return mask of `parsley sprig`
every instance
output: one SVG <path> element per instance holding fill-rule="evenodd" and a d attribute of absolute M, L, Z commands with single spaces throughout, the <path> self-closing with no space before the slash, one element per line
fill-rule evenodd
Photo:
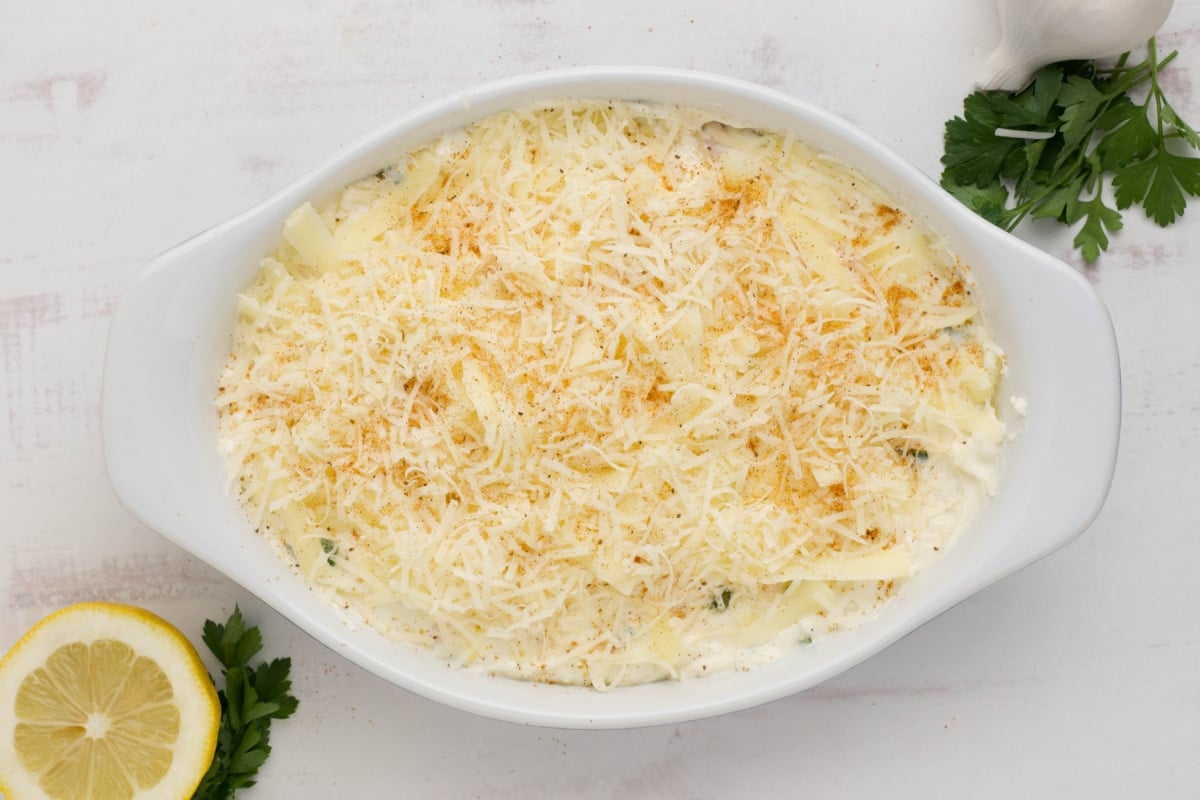
<path fill-rule="evenodd" d="M 1105 69 L 1093 61 L 1061 62 L 1041 69 L 1030 86 L 1016 95 L 1000 91 L 977 91 L 964 100 L 964 115 L 946 122 L 942 185 L 972 210 L 1010 232 L 1026 217 L 1054 219 L 1071 227 L 1081 222 L 1073 241 L 1089 264 L 1109 245 L 1108 235 L 1123 227 L 1120 211 L 1138 205 L 1161 227 L 1173 223 L 1184 211 L 1187 195 L 1200 196 L 1200 158 L 1184 154 L 1189 150 L 1200 150 L 1200 135 L 1182 119 L 1169 102 L 1160 83 L 1160 73 L 1177 55 L 1176 51 L 1159 60 L 1154 39 L 1150 39 L 1146 60 L 1131 65 L 1129 52 Z M 1145 88 L 1141 104 L 1132 98 Z M 1105 187 L 1111 189 L 1111 205 Z"/>
<path fill-rule="evenodd" d="M 207 772 L 193 796 L 193 800 L 229 800 L 238 789 L 254 786 L 258 770 L 270 754 L 269 731 L 271 720 L 291 717 L 298 705 L 298 699 L 290 694 L 290 658 L 278 658 L 252 667 L 249 661 L 263 649 L 262 636 L 258 627 L 246 627 L 240 610 L 237 606 L 224 626 L 208 619 L 203 628 L 203 640 L 223 667 L 224 689 L 217 691 L 222 712 L 215 756 Z"/>

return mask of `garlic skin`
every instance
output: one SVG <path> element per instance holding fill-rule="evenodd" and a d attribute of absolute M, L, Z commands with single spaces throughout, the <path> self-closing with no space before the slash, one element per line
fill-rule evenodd
<path fill-rule="evenodd" d="M 1037 69 L 1047 64 L 1065 60 L 1091 59 L 1115 56 L 1143 44 L 1158 31 L 1171 11 L 1173 0 L 998 0 L 1002 40 L 988 58 L 979 88 L 1018 91 L 1029 83 Z"/>

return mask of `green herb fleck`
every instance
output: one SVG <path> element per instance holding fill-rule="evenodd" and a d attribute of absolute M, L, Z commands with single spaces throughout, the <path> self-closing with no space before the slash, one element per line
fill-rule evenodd
<path fill-rule="evenodd" d="M 908 457 L 912 458 L 917 461 L 922 462 L 927 461 L 929 457 L 929 453 L 923 449 L 909 449 L 903 452 Z"/>
<path fill-rule="evenodd" d="M 1200 196 L 1200 159 L 1179 151 L 1200 150 L 1200 136 L 1171 106 L 1159 81 L 1160 71 L 1176 57 L 1175 51 L 1159 60 L 1154 39 L 1149 40 L 1147 59 L 1131 66 L 1128 52 L 1107 69 L 1092 61 L 1063 62 L 1040 69 L 1032 85 L 1015 95 L 1000 91 L 975 92 L 964 100 L 964 114 L 946 123 L 941 185 L 975 212 L 1010 232 L 1026 217 L 1052 219 L 1075 228 L 1074 245 L 1089 264 L 1109 245 L 1109 235 L 1122 228 L 1121 210 L 1140 205 L 1148 217 L 1164 228 L 1183 214 L 1187 195 Z M 997 129 L 1028 133 L 1040 138 L 1020 138 L 1004 134 Z M 1146 95 L 1139 105 L 1129 93 L 1144 90 Z M 1114 209 L 1104 192 L 1110 188 Z"/>
<path fill-rule="evenodd" d="M 203 630 L 203 640 L 221 664 L 224 687 L 218 691 L 222 714 L 214 757 L 192 800 L 230 800 L 238 789 L 254 786 L 258 770 L 270 754 L 269 731 L 271 720 L 287 718 L 295 712 L 299 701 L 291 693 L 290 658 L 280 658 L 252 667 L 249 661 L 262 650 L 262 637 L 258 627 L 246 628 L 240 610 L 237 606 L 224 626 L 207 620 Z"/>
<path fill-rule="evenodd" d="M 732 590 L 728 588 L 721 590 L 719 594 L 714 596 L 710 603 L 710 608 L 717 611 L 722 612 L 729 608 L 732 596 Z"/>
<path fill-rule="evenodd" d="M 336 565 L 336 556 L 338 552 L 338 546 L 336 542 L 327 538 L 321 538 L 320 541 L 323 551 L 328 556 L 326 560 L 327 564 L 332 567 Z"/>

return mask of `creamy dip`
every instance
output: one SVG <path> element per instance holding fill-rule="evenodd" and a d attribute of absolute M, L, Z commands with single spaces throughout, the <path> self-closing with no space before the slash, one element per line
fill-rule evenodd
<path fill-rule="evenodd" d="M 300 206 L 284 224 L 283 241 L 239 300 L 239 321 L 216 401 L 232 486 L 260 533 L 276 543 L 314 589 L 388 637 L 416 644 L 455 664 L 529 680 L 609 686 L 740 669 L 861 623 L 952 542 L 994 487 L 1003 428 L 994 408 L 1004 358 L 981 322 L 966 267 L 894 200 L 860 174 L 787 134 L 735 128 L 696 110 L 621 102 L 568 101 L 500 114 L 444 136 L 329 200 Z"/>

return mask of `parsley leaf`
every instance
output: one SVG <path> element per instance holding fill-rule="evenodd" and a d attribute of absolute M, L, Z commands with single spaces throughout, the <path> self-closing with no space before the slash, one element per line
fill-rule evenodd
<path fill-rule="evenodd" d="M 942 162 L 948 170 L 952 170 L 956 185 L 983 188 L 999 182 L 1003 165 L 1011 153 L 1019 147 L 1019 140 L 998 138 L 995 134 L 995 126 L 984 123 L 973 117 L 956 118 L 947 123 L 945 153 Z"/>
<path fill-rule="evenodd" d="M 1098 126 L 1108 130 L 1096 147 L 1103 166 L 1106 170 L 1113 170 L 1129 159 L 1140 159 L 1148 157 L 1153 153 L 1157 143 L 1157 133 L 1150 123 L 1144 109 L 1127 100 L 1114 105 L 1098 122 Z"/>
<path fill-rule="evenodd" d="M 1186 123 L 1162 96 L 1162 119 L 1185 141 L 1193 148 L 1200 150 L 1200 134 Z"/>
<path fill-rule="evenodd" d="M 1107 248 L 1109 240 L 1106 232 L 1114 232 L 1122 227 L 1122 221 L 1119 213 L 1105 205 L 1098 192 L 1092 199 L 1082 204 L 1084 223 L 1075 236 L 1073 243 L 1081 252 L 1087 262 L 1095 262 L 1101 251 Z"/>
<path fill-rule="evenodd" d="M 290 658 L 278 658 L 251 668 L 249 661 L 262 650 L 262 635 L 257 627 L 247 627 L 237 606 L 224 626 L 208 620 L 204 626 L 202 639 L 223 667 L 224 688 L 218 691 L 222 714 L 213 761 L 193 796 L 193 800 L 230 800 L 237 790 L 255 785 L 257 772 L 270 754 L 269 731 L 271 720 L 291 717 L 298 705 L 298 699 L 291 695 Z"/>
<path fill-rule="evenodd" d="M 998 182 L 987 184 L 985 188 L 980 188 L 972 183 L 953 180 L 945 187 L 967 207 L 1000 227 L 1005 227 L 1010 213 L 1006 208 L 1010 194 L 1003 184 Z"/>
<path fill-rule="evenodd" d="M 1161 226 L 1169 225 L 1182 214 L 1186 205 L 1185 193 L 1195 196 L 1200 195 L 1200 158 L 1192 158 L 1176 155 L 1163 148 L 1157 148 L 1152 156 L 1125 166 L 1119 170 L 1114 180 L 1115 194 L 1118 208 L 1123 209 L 1135 204 L 1143 205 L 1148 215 Z"/>
<path fill-rule="evenodd" d="M 1187 196 L 1200 196 L 1200 158 L 1180 152 L 1188 147 L 1200 151 L 1200 135 L 1179 116 L 1163 92 L 1158 73 L 1176 56 L 1174 52 L 1159 61 L 1154 40 L 1150 39 L 1146 60 L 1130 66 L 1128 52 L 1106 69 L 1091 61 L 1060 62 L 1040 69 L 1031 86 L 1016 94 L 994 91 L 975 92 L 964 100 L 964 114 L 946 122 L 941 185 L 970 209 L 1010 232 L 1027 216 L 1056 220 L 1076 228 L 1074 243 L 1089 264 L 1109 245 L 1109 235 L 1123 227 L 1121 211 L 1137 205 L 1160 226 L 1169 225 L 1184 213 Z M 1140 104 L 1129 93 L 1145 94 Z"/>

